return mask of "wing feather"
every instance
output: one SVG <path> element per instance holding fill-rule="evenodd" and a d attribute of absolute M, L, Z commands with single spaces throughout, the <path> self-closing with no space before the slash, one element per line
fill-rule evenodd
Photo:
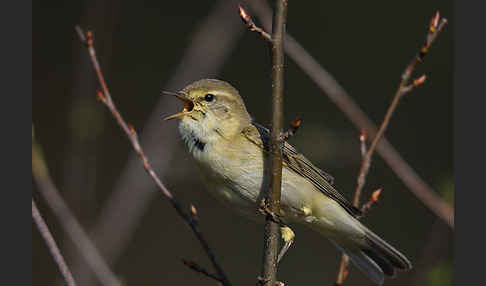
<path fill-rule="evenodd" d="M 333 199 L 337 202 L 354 217 L 357 217 L 361 215 L 361 211 L 355 207 L 342 195 L 333 187 L 334 178 L 330 175 L 312 164 L 305 156 L 300 153 L 292 146 L 286 142 L 284 142 L 282 153 L 284 166 L 285 166 L 304 177 L 313 183 L 314 186 L 327 196 Z M 243 134 L 251 141 L 263 149 L 268 151 L 270 133 L 268 129 L 257 123 L 253 122 L 253 125 L 248 127 L 243 130 Z"/>

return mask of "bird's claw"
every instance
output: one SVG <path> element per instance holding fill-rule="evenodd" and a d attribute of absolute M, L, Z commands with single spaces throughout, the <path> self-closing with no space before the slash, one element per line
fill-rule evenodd
<path fill-rule="evenodd" d="M 287 226 L 283 226 L 280 230 L 281 230 L 281 235 L 284 242 L 284 246 L 281 249 L 278 255 L 277 261 L 277 265 L 279 263 L 285 254 L 293 243 L 295 238 L 295 234 L 292 230 L 292 229 Z"/>
<path fill-rule="evenodd" d="M 285 224 L 282 219 L 280 215 L 275 213 L 276 212 L 271 211 L 265 199 L 262 199 L 259 206 L 258 211 L 263 215 L 270 219 L 274 222 L 282 226 L 285 226 Z M 281 210 L 280 211 L 283 215 L 283 211 Z"/>
<path fill-rule="evenodd" d="M 266 280 L 262 278 L 264 277 L 258 276 L 257 279 L 257 285 L 261 286 L 265 286 L 269 281 L 270 280 Z M 275 286 L 284 286 L 285 284 L 283 282 L 277 281 L 275 282 Z"/>

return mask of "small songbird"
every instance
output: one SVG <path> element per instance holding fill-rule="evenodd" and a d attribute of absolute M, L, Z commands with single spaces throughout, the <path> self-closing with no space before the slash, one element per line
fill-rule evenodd
<path fill-rule="evenodd" d="M 267 129 L 252 120 L 238 91 L 227 82 L 213 79 L 202 79 L 187 86 L 179 92 L 163 92 L 177 97 L 185 104 L 182 111 L 165 119 L 180 118 L 179 131 L 189 150 L 200 167 L 208 190 L 221 202 L 242 214 L 253 218 L 262 217 L 258 210 L 264 197 L 264 170 L 265 154 L 268 150 L 270 133 Z M 285 141 L 282 148 L 283 160 L 280 207 L 282 220 L 289 223 L 299 223 L 307 226 L 327 238 L 340 250 L 348 255 L 351 261 L 373 281 L 378 284 L 383 284 L 385 276 L 394 277 L 397 270 L 410 270 L 412 265 L 406 257 L 367 228 L 358 219 L 360 211 L 347 201 L 333 186 L 333 177 L 315 166 L 311 162 Z M 279 255 L 279 261 L 294 239 L 294 232 L 287 226 L 282 226 L 281 232 L 285 245 Z"/>

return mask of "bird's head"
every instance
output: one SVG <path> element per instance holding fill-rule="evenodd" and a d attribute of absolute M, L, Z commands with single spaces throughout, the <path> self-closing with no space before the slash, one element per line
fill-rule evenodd
<path fill-rule="evenodd" d="M 212 79 L 203 79 L 190 84 L 178 92 L 163 92 L 176 97 L 184 103 L 183 111 L 164 118 L 168 120 L 177 118 L 181 119 L 179 126 L 182 137 L 193 136 L 197 139 L 205 143 L 210 143 L 222 138 L 229 139 L 238 134 L 246 127 L 250 124 L 251 120 L 243 101 L 236 89 L 228 83 L 220 80 Z"/>

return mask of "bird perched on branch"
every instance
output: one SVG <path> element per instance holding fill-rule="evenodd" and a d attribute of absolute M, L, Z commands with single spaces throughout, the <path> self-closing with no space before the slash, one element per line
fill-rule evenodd
<path fill-rule="evenodd" d="M 189 150 L 202 170 L 209 191 L 219 200 L 244 215 L 256 218 L 260 216 L 258 210 L 264 197 L 265 178 L 264 171 L 270 136 L 269 130 L 253 122 L 238 91 L 227 82 L 213 79 L 202 79 L 191 84 L 178 92 L 163 92 L 179 98 L 185 104 L 182 111 L 165 119 L 180 118 L 179 131 Z M 282 148 L 283 161 L 280 212 L 277 216 L 286 222 L 303 224 L 327 238 L 339 249 L 348 255 L 351 261 L 371 279 L 378 284 L 383 284 L 385 276 L 394 277 L 397 270 L 410 270 L 412 266 L 406 257 L 367 228 L 356 219 L 360 214 L 360 210 L 347 201 L 332 185 L 332 177 L 315 166 L 305 157 L 285 141 Z M 279 261 L 294 239 L 294 232 L 284 224 L 280 229 L 285 244 L 278 256 Z"/>

